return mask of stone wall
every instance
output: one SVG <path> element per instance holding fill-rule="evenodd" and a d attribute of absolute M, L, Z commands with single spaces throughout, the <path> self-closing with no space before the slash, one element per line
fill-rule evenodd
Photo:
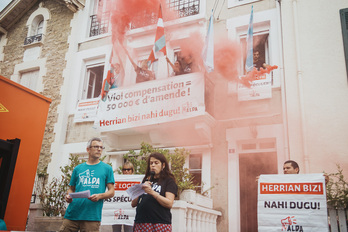
<path fill-rule="evenodd" d="M 38 166 L 38 170 L 41 170 L 45 168 L 51 160 L 51 144 L 54 140 L 55 136 L 53 132 L 55 123 L 57 122 L 58 115 L 57 114 L 57 108 L 61 101 L 60 89 L 63 84 L 63 71 L 66 65 L 65 55 L 67 52 L 69 45 L 67 41 L 71 31 L 70 24 L 73 14 L 65 5 L 57 3 L 57 1 L 45 0 L 43 6 L 49 9 L 51 13 L 51 18 L 47 25 L 45 43 L 43 47 L 41 57 L 47 57 L 47 73 L 44 79 L 44 88 L 43 95 L 44 95 L 52 99 L 47 121 L 45 133 Z"/>
<path fill-rule="evenodd" d="M 38 1 L 32 8 L 27 11 L 17 23 L 13 25 L 6 35 L 8 41 L 4 48 L 4 60 L 0 64 L 1 75 L 10 78 L 14 72 L 15 65 L 22 63 L 25 50 L 24 43 L 28 30 L 26 24 L 31 14 L 38 9 L 41 3 L 41 7 L 48 9 L 50 13 L 50 18 L 47 22 L 46 31 L 44 32 L 45 38 L 41 47 L 40 59 L 46 58 L 46 74 L 43 78 L 43 90 L 41 94 L 51 99 L 52 99 L 48 115 L 40 156 L 38 167 L 38 171 L 44 170 L 47 166 L 51 159 L 51 143 L 55 140 L 54 127 L 58 117 L 57 108 L 61 101 L 60 91 L 63 84 L 63 71 L 66 65 L 65 55 L 66 55 L 69 45 L 67 41 L 71 31 L 70 24 L 73 14 L 64 4 L 58 1 L 46 0 L 42 1 Z"/>

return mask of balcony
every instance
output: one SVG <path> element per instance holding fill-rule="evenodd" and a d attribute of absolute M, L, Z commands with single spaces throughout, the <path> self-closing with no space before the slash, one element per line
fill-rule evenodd
<path fill-rule="evenodd" d="M 170 11 L 176 12 L 177 13 L 177 17 L 180 18 L 191 16 L 199 14 L 200 10 L 200 0 L 167 0 L 167 5 Z M 157 22 L 157 12 L 155 13 L 150 13 L 144 12 L 144 14 L 140 16 L 135 18 L 132 20 L 131 29 L 134 29 L 144 27 L 150 25 L 156 24 Z"/>
<path fill-rule="evenodd" d="M 194 144 L 209 144 L 211 139 L 211 129 L 215 123 L 212 112 L 214 87 L 212 82 L 204 77 L 203 73 L 197 72 L 178 76 L 135 84 L 126 88 L 113 89 L 108 93 L 108 98 L 100 108 L 100 112 L 103 116 L 98 118 L 98 127 L 106 141 L 110 141 L 109 148 L 120 149 L 128 149 L 140 144 L 142 141 L 169 146 L 173 146 L 177 144 L 185 145 Z"/>
<path fill-rule="evenodd" d="M 34 44 L 39 43 L 41 43 L 43 39 L 43 34 L 37 34 L 37 35 L 26 37 L 24 43 L 25 46 Z"/>

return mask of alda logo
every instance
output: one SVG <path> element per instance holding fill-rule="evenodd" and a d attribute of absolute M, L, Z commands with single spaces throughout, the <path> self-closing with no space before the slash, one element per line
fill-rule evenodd
<path fill-rule="evenodd" d="M 125 220 L 129 220 L 129 215 L 126 215 L 124 211 L 125 210 L 119 209 L 117 210 L 115 210 L 114 213 L 114 220 L 118 220 L 122 219 Z"/>
<path fill-rule="evenodd" d="M 287 218 L 283 219 L 281 219 L 282 229 L 282 231 L 292 231 L 303 232 L 303 230 L 302 226 L 297 225 L 297 224 L 296 220 L 294 216 L 288 216 Z"/>

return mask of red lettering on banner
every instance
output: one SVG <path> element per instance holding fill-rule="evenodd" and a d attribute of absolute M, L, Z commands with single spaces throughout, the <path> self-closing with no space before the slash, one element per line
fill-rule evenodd
<path fill-rule="evenodd" d="M 323 195 L 323 183 L 260 183 L 260 194 L 306 194 L 319 195 Z"/>
<path fill-rule="evenodd" d="M 115 186 L 114 184 L 115 188 L 114 186 L 115 191 L 124 191 L 136 184 L 140 184 L 140 181 L 115 181 Z"/>

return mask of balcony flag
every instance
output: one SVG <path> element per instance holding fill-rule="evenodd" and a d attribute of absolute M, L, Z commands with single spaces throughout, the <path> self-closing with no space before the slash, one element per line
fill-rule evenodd
<path fill-rule="evenodd" d="M 107 95 L 110 89 L 117 88 L 116 80 L 115 77 L 115 73 L 114 69 L 112 65 L 113 51 L 111 51 L 110 60 L 109 58 L 110 68 L 107 73 L 107 77 L 104 79 L 101 92 L 101 100 L 105 102 L 107 98 Z"/>
<path fill-rule="evenodd" d="M 161 5 L 160 5 L 159 9 L 157 27 L 156 34 L 155 43 L 152 50 L 148 60 L 150 63 L 150 65 L 157 59 L 162 56 L 165 56 L 166 54 L 166 45 L 164 31 L 164 27 L 162 14 Z"/>
<path fill-rule="evenodd" d="M 249 25 L 247 35 L 247 56 L 245 66 L 246 71 L 249 72 L 253 70 L 253 7 L 252 5 L 251 11 Z"/>
<path fill-rule="evenodd" d="M 212 72 L 214 69 L 214 38 L 213 19 L 214 21 L 213 14 L 213 9 L 211 15 L 211 17 L 210 15 L 208 30 L 202 54 L 202 58 L 206 69 L 208 73 Z"/>

